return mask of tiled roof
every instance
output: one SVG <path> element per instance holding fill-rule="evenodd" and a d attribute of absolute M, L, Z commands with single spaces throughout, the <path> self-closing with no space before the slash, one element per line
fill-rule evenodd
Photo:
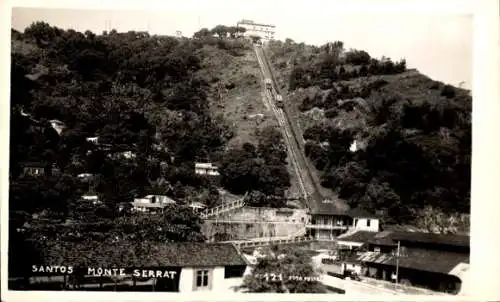
<path fill-rule="evenodd" d="M 463 235 L 449 235 L 428 233 L 418 232 L 395 232 L 391 237 L 396 241 L 403 241 L 419 243 L 435 244 L 456 246 L 459 247 L 470 247 L 470 237 Z"/>
<path fill-rule="evenodd" d="M 430 272 L 448 274 L 460 263 L 469 263 L 469 256 L 462 253 L 447 252 L 422 249 L 417 249 L 409 248 L 402 252 L 399 258 L 399 267 L 426 271 Z M 367 263 L 373 263 L 394 266 L 396 265 L 396 256 L 392 254 L 371 252 L 364 252 L 359 255 L 357 259 L 359 261 Z"/>
<path fill-rule="evenodd" d="M 159 256 L 158 259 L 159 265 L 170 266 L 214 266 L 237 265 L 245 265 L 246 263 L 232 244 L 224 243 L 171 243 L 163 246 L 158 246 L 157 252 Z"/>
<path fill-rule="evenodd" d="M 379 245 L 386 245 L 393 246 L 397 244 L 392 238 L 392 236 L 390 236 L 394 233 L 391 231 L 382 231 L 382 232 L 375 234 L 375 235 L 372 239 L 368 240 L 368 243 Z"/>
<path fill-rule="evenodd" d="M 356 232 L 350 235 L 343 237 L 339 236 L 337 241 L 344 241 L 357 242 L 366 243 L 372 240 L 378 234 L 377 232 L 361 231 L 356 231 Z"/>
<path fill-rule="evenodd" d="M 345 215 L 345 210 L 341 209 L 336 206 L 337 202 L 333 201 L 327 202 L 329 201 L 325 201 L 321 202 L 318 202 L 314 203 L 311 210 L 311 214 L 320 215 Z"/>
<path fill-rule="evenodd" d="M 371 239 L 369 239 L 368 243 L 379 245 L 396 245 L 399 240 L 404 244 L 405 242 L 412 243 L 421 243 L 426 244 L 454 246 L 454 247 L 467 248 L 470 246 L 470 237 L 463 235 L 450 235 L 438 234 L 419 232 L 404 232 L 385 231 L 378 233 Z"/>
<path fill-rule="evenodd" d="M 160 267 L 164 266 L 183 267 L 207 267 L 233 265 L 246 265 L 245 261 L 240 255 L 234 246 L 228 243 L 174 243 L 156 244 L 140 243 L 134 244 L 119 242 L 120 243 L 90 241 L 81 243 L 61 242 L 57 242 L 53 248 L 46 248 L 42 249 L 44 263 L 63 263 L 77 267 L 93 266 L 110 267 Z"/>

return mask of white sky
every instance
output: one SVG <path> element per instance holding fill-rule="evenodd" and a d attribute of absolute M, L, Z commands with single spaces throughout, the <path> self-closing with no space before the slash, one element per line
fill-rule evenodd
<path fill-rule="evenodd" d="M 288 37 L 298 42 L 304 41 L 309 44 L 322 44 L 328 41 L 342 40 L 346 48 L 354 48 L 366 50 L 374 57 L 386 56 L 396 60 L 406 57 L 408 67 L 415 68 L 434 79 L 455 85 L 465 81 L 464 88 L 470 89 L 472 85 L 473 19 L 471 15 L 454 13 L 404 12 L 373 12 L 349 10 L 336 10 L 332 7 L 313 5 L 314 0 L 307 1 L 310 5 L 305 6 L 303 2 L 288 2 L 286 11 L 279 7 L 279 1 L 267 1 L 265 5 L 249 5 L 249 0 L 205 1 L 203 5 L 193 5 L 193 1 L 183 6 L 177 6 L 173 9 L 152 11 L 153 7 L 142 6 L 142 10 L 67 9 L 41 8 L 13 8 L 12 13 L 12 27 L 21 31 L 35 21 L 41 20 L 62 28 L 73 28 L 81 31 L 90 30 L 99 34 L 106 28 L 107 20 L 111 21 L 111 26 L 119 31 L 138 30 L 148 30 L 153 33 L 174 35 L 176 30 L 182 31 L 185 36 L 190 36 L 201 27 L 211 28 L 218 24 L 232 25 L 241 19 L 249 19 L 259 22 L 276 24 L 276 38 L 283 40 Z M 253 0 L 252 3 L 263 2 L 260 0 Z"/>

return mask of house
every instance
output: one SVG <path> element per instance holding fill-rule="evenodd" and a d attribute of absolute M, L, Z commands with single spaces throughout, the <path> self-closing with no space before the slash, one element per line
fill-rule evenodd
<path fill-rule="evenodd" d="M 342 210 L 337 208 L 332 200 L 324 200 L 320 203 L 317 203 L 311 211 L 311 223 L 307 224 L 306 227 L 313 238 L 321 240 L 331 240 L 340 235 L 345 233 L 349 230 L 356 230 L 374 232 L 378 232 L 380 228 L 379 219 L 368 213 L 359 209 L 354 209 L 347 211 Z"/>
<path fill-rule="evenodd" d="M 21 176 L 26 176 L 39 177 L 47 175 L 49 176 L 54 175 L 56 175 L 60 173 L 60 169 L 54 164 L 50 166 L 43 162 L 37 161 L 26 161 L 28 162 L 24 162 L 20 163 L 21 171 Z"/>
<path fill-rule="evenodd" d="M 202 175 L 219 176 L 218 167 L 213 165 L 212 163 L 195 163 L 195 174 Z"/>
<path fill-rule="evenodd" d="M 153 213 L 162 212 L 165 207 L 170 204 L 176 204 L 176 201 L 164 195 L 148 195 L 143 198 L 136 198 L 132 203 L 132 210 L 139 212 L 144 212 Z"/>
<path fill-rule="evenodd" d="M 22 169 L 22 176 L 31 176 L 35 177 L 44 176 L 45 172 L 46 164 L 41 162 L 23 162 L 25 163 L 21 163 Z"/>
<path fill-rule="evenodd" d="M 346 215 L 352 219 L 352 227 L 355 229 L 364 231 L 375 232 L 379 232 L 380 230 L 379 219 L 372 214 L 368 213 L 368 212 L 358 208 L 347 211 Z"/>
<path fill-rule="evenodd" d="M 49 122 L 54 130 L 60 135 L 61 135 L 62 131 L 67 128 L 66 127 L 65 125 L 62 121 L 54 119 L 52 120 L 49 121 Z"/>
<path fill-rule="evenodd" d="M 97 145 L 98 143 L 99 145 L 99 137 L 88 137 L 87 136 L 86 141 Z"/>
<path fill-rule="evenodd" d="M 251 20 L 247 20 L 243 19 L 243 20 L 237 22 L 237 28 L 245 28 L 245 32 L 240 36 L 247 37 L 256 36 L 260 37 L 264 41 L 268 41 L 274 39 L 275 30 L 276 26 L 269 24 L 257 23 Z"/>
<path fill-rule="evenodd" d="M 94 193 L 90 193 L 90 192 L 81 196 L 82 201 L 83 200 L 92 202 L 93 205 L 100 204 L 102 203 L 99 199 L 98 195 Z"/>
<path fill-rule="evenodd" d="M 341 248 L 345 248 L 351 250 L 360 250 L 363 246 L 367 246 L 367 243 L 373 240 L 378 233 L 370 231 L 366 231 L 355 229 L 350 230 L 350 231 L 340 235 L 337 239 L 337 245 Z"/>
<path fill-rule="evenodd" d="M 461 290 L 462 281 L 466 279 L 468 270 L 470 249 L 469 236 L 455 235 L 446 235 L 417 232 L 401 232 L 385 231 L 378 234 L 368 241 L 368 251 L 359 254 L 357 260 L 361 261 L 364 268 L 361 274 L 370 277 L 390 281 L 394 276 L 401 284 L 421 286 L 432 290 L 451 293 L 457 293 Z M 396 265 L 398 272 L 396 277 Z"/>
<path fill-rule="evenodd" d="M 73 268 L 73 274 L 80 276 L 73 285 L 68 285 L 67 280 L 60 271 L 49 274 L 52 280 L 45 279 L 45 284 L 51 282 L 54 287 L 54 278 L 59 277 L 58 283 L 68 289 L 88 290 L 100 287 L 105 290 L 118 291 L 144 291 L 188 293 L 193 292 L 206 292 L 210 291 L 219 293 L 233 292 L 235 287 L 241 285 L 248 264 L 231 243 L 194 243 L 196 242 L 152 244 L 151 252 L 131 258 L 133 262 L 121 263 L 129 260 L 118 256 L 111 264 L 104 258 L 96 257 L 91 260 L 95 264 L 83 267 L 79 266 L 80 260 L 72 256 L 76 252 L 72 250 L 78 247 L 78 252 L 86 254 L 102 248 L 97 241 L 96 244 L 90 243 L 83 246 L 63 245 L 53 253 L 47 255 L 45 261 L 53 263 L 58 260 Z M 44 288 L 39 283 L 35 284 L 37 277 L 31 277 L 30 282 L 32 287 Z M 135 250 L 132 245 L 130 247 L 131 254 Z"/>
<path fill-rule="evenodd" d="M 194 202 L 189 205 L 189 207 L 194 210 L 193 211 L 197 212 L 201 211 L 206 208 L 206 205 L 202 203 L 198 202 Z"/>
<path fill-rule="evenodd" d="M 349 227 L 350 218 L 345 215 L 345 212 L 337 208 L 332 200 L 324 200 L 320 203 L 317 203 L 311 210 L 310 214 L 311 216 L 310 223 L 306 223 L 306 228 L 312 237 L 317 240 L 333 240 L 337 236 L 347 231 Z"/>

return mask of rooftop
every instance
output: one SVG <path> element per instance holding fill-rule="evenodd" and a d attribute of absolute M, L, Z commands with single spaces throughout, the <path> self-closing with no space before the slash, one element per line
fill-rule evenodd
<path fill-rule="evenodd" d="M 418 249 L 408 248 L 399 258 L 399 266 L 402 268 L 414 269 L 437 273 L 450 274 L 453 269 L 460 263 L 469 263 L 469 256 L 462 253 L 447 252 L 422 249 Z M 357 258 L 358 261 L 388 265 L 392 266 L 396 266 L 396 255 L 384 253 L 369 252 L 365 252 L 360 254 Z"/>
<path fill-rule="evenodd" d="M 379 233 L 367 231 L 358 231 L 346 236 L 339 236 L 338 239 L 340 241 L 344 241 L 357 242 L 366 243 L 372 240 Z"/>
<path fill-rule="evenodd" d="M 460 247 L 470 247 L 470 236 L 460 235 L 437 234 L 420 232 L 394 232 L 392 236 L 393 240 L 398 241 L 402 241 L 420 243 L 434 244 L 449 245 Z"/>
<path fill-rule="evenodd" d="M 259 23 L 257 23 L 251 20 L 247 20 L 243 19 L 244 20 L 240 20 L 237 24 L 244 24 L 249 25 L 262 26 L 274 28 L 276 27 L 275 25 Z"/>
<path fill-rule="evenodd" d="M 164 208 L 169 204 L 165 203 L 155 203 L 143 202 L 135 200 L 132 204 L 135 207 L 155 208 Z"/>
<path fill-rule="evenodd" d="M 311 210 L 311 214 L 316 215 L 345 215 L 345 211 L 336 206 L 338 203 L 328 200 L 323 200 L 322 202 L 318 202 L 314 203 Z"/>
<path fill-rule="evenodd" d="M 63 242 L 57 242 L 55 248 L 43 249 L 44 263 L 63 263 L 77 267 L 86 266 L 93 266 L 110 267 L 114 266 L 123 267 L 163 267 L 167 266 L 176 267 L 206 267 L 236 265 L 246 265 L 245 261 L 240 255 L 234 246 L 229 243 L 168 243 L 164 244 L 144 243 L 131 244 L 120 242 L 116 243 L 108 242 L 104 243 L 93 241 L 81 242 L 83 243 Z M 118 244 L 120 248 L 113 247 L 113 244 Z M 88 255 L 88 257 L 81 257 L 81 255 Z"/>
<path fill-rule="evenodd" d="M 384 231 L 376 234 L 373 238 L 369 240 L 369 243 L 380 245 L 396 245 L 398 241 L 405 242 L 418 243 L 440 245 L 445 245 L 459 247 L 470 247 L 470 237 L 463 235 L 456 235 L 438 234 L 419 232 L 404 232 Z"/>
<path fill-rule="evenodd" d="M 195 168 L 213 169 L 217 169 L 218 167 L 213 165 L 212 163 L 195 163 Z"/>

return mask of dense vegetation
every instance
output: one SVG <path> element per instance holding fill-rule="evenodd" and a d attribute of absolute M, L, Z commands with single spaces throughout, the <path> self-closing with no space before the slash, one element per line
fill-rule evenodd
<path fill-rule="evenodd" d="M 434 81 L 412 70 L 406 70 L 405 60 L 394 63 L 389 58 L 373 59 L 367 52 L 355 50 L 344 51 L 342 42 L 329 43 L 320 47 L 298 44 L 288 39 L 285 43 L 278 41 L 269 44 L 270 56 L 275 68 L 281 75 L 282 88 L 287 86 L 291 109 L 299 109 L 305 145 L 305 153 L 322 175 L 322 185 L 333 189 L 353 207 L 359 206 L 384 215 L 386 222 L 407 223 L 424 215 L 429 209 L 440 211 L 445 215 L 469 212 L 470 200 L 471 112 L 471 98 L 468 91 Z M 350 149 L 356 141 L 356 149 Z"/>
<path fill-rule="evenodd" d="M 84 33 L 56 28 L 42 22 L 36 22 L 22 33 L 12 30 L 10 178 L 10 213 L 11 247 L 12 263 L 20 264 L 26 256 L 18 252 L 21 245 L 27 253 L 36 245 L 51 245 L 55 242 L 79 242 L 83 240 L 133 242 L 197 241 L 204 240 L 200 230 L 201 220 L 186 206 L 194 200 L 213 206 L 219 202 L 218 179 L 200 177 L 194 173 L 194 162 L 214 162 L 222 167 L 222 185 L 234 193 L 248 192 L 282 194 L 289 184 L 284 156 L 271 141 L 281 138 L 279 132 L 270 129 L 261 135 L 263 141 L 255 142 L 258 146 L 249 162 L 228 162 L 227 158 L 235 157 L 241 151 L 226 148 L 234 132 L 222 116 L 210 110 L 210 99 L 218 78 L 206 76 L 202 66 L 204 51 L 225 52 L 232 56 L 240 56 L 251 50 L 249 42 L 236 38 L 234 29 L 220 25 L 207 33 L 203 30 L 192 39 L 150 35 L 143 32 L 118 33 L 114 30 L 97 35 L 89 31 Z M 178 204 L 169 208 L 161 215 L 144 217 L 130 212 L 130 202 L 147 194 L 163 194 L 174 198 Z M 46 172 L 43 177 L 32 177 L 22 172 L 29 162 L 42 164 Z M 98 195 L 101 205 L 80 199 L 82 195 L 90 191 Z M 51 124 L 51 120 L 60 120 L 66 128 L 59 134 Z M 255 182 L 235 184 L 241 178 L 253 178 Z M 92 174 L 91 178 L 79 178 L 82 173 Z M 155 229 L 159 225 L 170 225 L 172 228 Z M 97 142 L 88 139 L 97 137 Z"/>
<path fill-rule="evenodd" d="M 261 257 L 257 258 L 257 262 L 252 271 L 252 274 L 245 277 L 241 288 L 243 292 L 256 293 L 327 293 L 326 286 L 319 282 L 319 275 L 314 269 L 310 255 L 303 250 L 299 249 L 281 248 L 275 246 L 265 251 Z"/>

